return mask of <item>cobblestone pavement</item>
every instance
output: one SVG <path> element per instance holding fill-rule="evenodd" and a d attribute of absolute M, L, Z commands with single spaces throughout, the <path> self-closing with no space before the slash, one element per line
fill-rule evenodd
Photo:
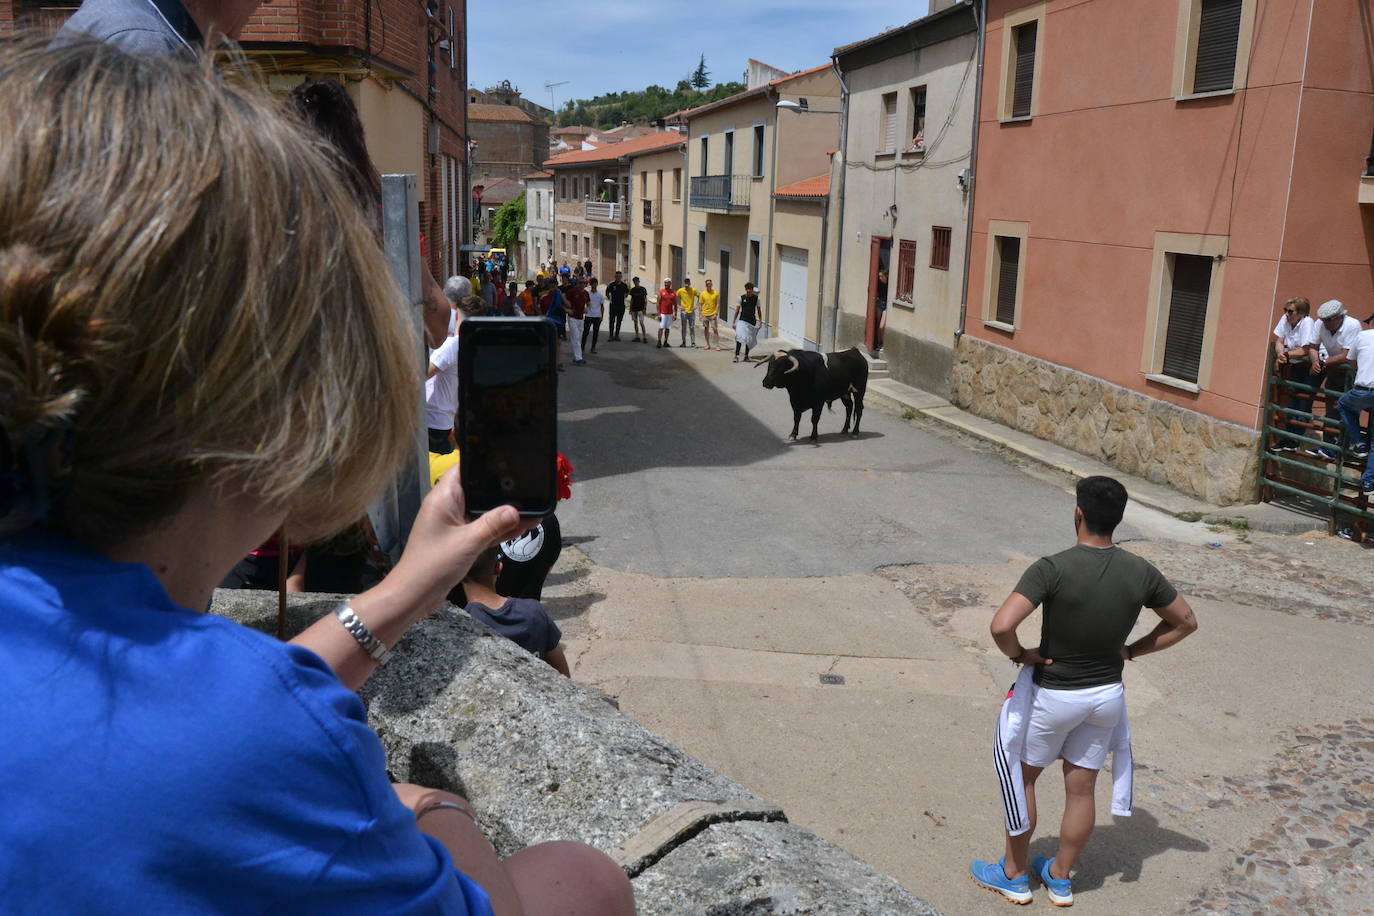
<path fill-rule="evenodd" d="M 1213 809 L 1270 803 L 1278 804 L 1281 812 L 1265 832 L 1249 843 L 1219 881 L 1194 898 L 1181 912 L 1188 914 L 1371 914 L 1370 887 L 1374 872 L 1374 852 L 1369 841 L 1374 827 L 1374 717 L 1331 726 L 1287 733 L 1281 739 L 1288 746 L 1268 773 L 1251 781 L 1228 778 L 1213 782 L 1194 779 L 1185 784 L 1192 807 Z"/>

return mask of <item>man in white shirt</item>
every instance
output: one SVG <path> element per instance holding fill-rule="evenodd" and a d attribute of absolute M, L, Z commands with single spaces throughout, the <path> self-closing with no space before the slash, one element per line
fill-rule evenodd
<path fill-rule="evenodd" d="M 425 411 L 430 453 L 448 455 L 454 450 L 451 436 L 457 405 L 457 368 L 458 336 L 449 336 L 436 348 L 430 351 L 428 369 L 425 384 Z"/>
<path fill-rule="evenodd" d="M 1317 321 L 1310 316 L 1310 301 L 1302 297 L 1293 297 L 1284 302 L 1283 313 L 1273 331 L 1273 343 L 1276 367 L 1284 367 L 1279 370 L 1289 382 L 1305 385 L 1311 384 L 1311 368 L 1304 362 L 1293 362 L 1307 356 L 1307 345 L 1317 337 Z M 1286 405 L 1293 410 L 1311 412 L 1312 396 L 1290 389 Z M 1293 451 L 1300 447 L 1297 439 L 1282 437 L 1274 446 L 1274 451 Z M 1286 425 L 1290 432 L 1299 435 L 1305 434 L 1305 428 L 1297 425 L 1298 421 L 1290 419 Z"/>
<path fill-rule="evenodd" d="M 1316 338 L 1308 343 L 1307 349 L 1312 368 L 1312 384 L 1317 387 L 1323 387 L 1326 374 L 1330 367 L 1351 362 L 1347 352 L 1361 331 L 1360 322 L 1349 315 L 1342 302 L 1333 299 L 1323 303 L 1317 311 L 1318 326 Z M 1303 454 L 1329 461 L 1335 461 L 1338 455 L 1329 448 L 1303 449 Z"/>
<path fill-rule="evenodd" d="M 1359 422 L 1361 412 L 1374 411 L 1374 329 L 1361 331 L 1346 351 L 1347 358 L 1355 363 L 1356 368 L 1353 387 L 1342 396 L 1336 406 L 1348 438 L 1351 453 L 1357 457 L 1365 457 L 1366 464 L 1361 481 L 1361 493 L 1366 496 L 1374 494 L 1374 458 L 1370 454 L 1370 432 L 1362 430 Z M 1365 324 L 1374 325 L 1374 315 L 1370 315 Z"/>
<path fill-rule="evenodd" d="M 590 345 L 588 352 L 596 354 L 599 332 L 602 322 L 606 300 L 604 293 L 598 287 L 598 279 L 592 276 L 588 282 L 588 301 L 585 322 L 584 336 Z"/>

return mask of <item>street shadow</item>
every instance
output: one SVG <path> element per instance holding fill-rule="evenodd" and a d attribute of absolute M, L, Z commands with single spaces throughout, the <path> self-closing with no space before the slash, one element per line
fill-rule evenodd
<path fill-rule="evenodd" d="M 1145 860 L 1162 853 L 1175 850 L 1197 853 L 1209 852 L 1211 848 L 1207 843 L 1182 833 L 1163 827 L 1153 815 L 1137 806 L 1130 818 L 1114 817 L 1112 824 L 1095 828 L 1089 843 L 1090 853 L 1081 859 L 1072 877 L 1075 892 L 1101 888 L 1109 876 L 1118 875 L 1121 883 L 1134 883 L 1141 878 Z M 1048 857 L 1055 855 L 1058 843 L 1058 836 L 1043 836 L 1031 842 L 1031 854 Z"/>
<path fill-rule="evenodd" d="M 587 577 L 590 573 L 586 567 L 575 567 L 567 569 L 551 571 L 545 579 L 545 588 L 568 584 Z"/>
<path fill-rule="evenodd" d="M 604 348 L 573 376 L 560 378 L 558 435 L 561 449 L 575 465 L 574 482 L 658 469 L 699 467 L 704 447 L 725 467 L 748 466 L 779 455 L 786 447 L 774 427 L 791 414 L 784 398 L 763 421 L 701 372 L 693 364 L 725 355 L 700 351 L 617 346 Z M 747 365 L 727 363 L 722 371 L 754 372 Z M 757 386 L 761 377 L 753 372 L 747 379 Z M 564 544 L 577 543 L 565 537 Z M 713 369 L 723 368 L 713 361 Z"/>
<path fill-rule="evenodd" d="M 884 439 L 884 434 L 876 432 L 863 431 L 857 436 L 852 436 L 848 433 L 819 431 L 817 442 L 812 443 L 809 438 L 809 433 L 806 428 L 808 422 L 804 420 L 803 427 L 796 440 L 784 440 L 784 446 L 791 447 L 805 445 L 811 445 L 818 447 L 822 445 L 859 442 L 871 439 Z"/>
<path fill-rule="evenodd" d="M 589 611 L 590 607 L 607 597 L 607 593 L 596 591 L 589 591 L 578 595 L 553 598 L 547 596 L 540 601 L 552 619 L 560 621 L 582 617 Z"/>

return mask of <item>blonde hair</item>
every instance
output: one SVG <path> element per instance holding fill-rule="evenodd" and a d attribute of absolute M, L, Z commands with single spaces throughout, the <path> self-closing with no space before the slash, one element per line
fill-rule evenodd
<path fill-rule="evenodd" d="M 17 529 L 44 515 L 44 495 L 53 496 L 47 525 L 98 546 L 147 531 L 177 510 L 193 487 L 206 483 L 226 493 L 245 492 L 286 510 L 295 537 L 321 537 L 355 520 L 413 445 L 420 382 L 418 349 L 384 255 L 343 179 L 337 153 L 286 115 L 264 89 L 216 71 L 212 63 L 136 57 L 89 40 L 47 51 L 31 37 L 0 41 L 0 427 L 15 454 L 30 456 L 19 495 L 0 507 L 0 532 Z"/>
<path fill-rule="evenodd" d="M 1303 297 L 1293 297 L 1284 302 L 1285 307 L 1290 305 L 1295 307 L 1298 314 L 1305 317 L 1309 315 L 1311 306 L 1309 300 Z"/>

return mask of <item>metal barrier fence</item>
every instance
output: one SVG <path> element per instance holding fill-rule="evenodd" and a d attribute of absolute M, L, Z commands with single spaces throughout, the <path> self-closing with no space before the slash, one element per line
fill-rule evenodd
<path fill-rule="evenodd" d="M 1374 515 L 1369 496 L 1361 495 L 1360 480 L 1366 461 L 1352 454 L 1351 444 L 1361 438 L 1345 435 L 1335 404 L 1350 386 L 1351 374 L 1347 365 L 1332 366 L 1323 376 L 1311 380 L 1309 360 L 1300 358 L 1281 365 L 1271 356 L 1265 419 L 1261 499 L 1267 503 L 1279 495 L 1299 497 L 1326 508 L 1329 534 L 1349 526 L 1356 541 L 1370 537 Z M 1304 452 L 1322 448 L 1336 457 L 1333 462 Z"/>

